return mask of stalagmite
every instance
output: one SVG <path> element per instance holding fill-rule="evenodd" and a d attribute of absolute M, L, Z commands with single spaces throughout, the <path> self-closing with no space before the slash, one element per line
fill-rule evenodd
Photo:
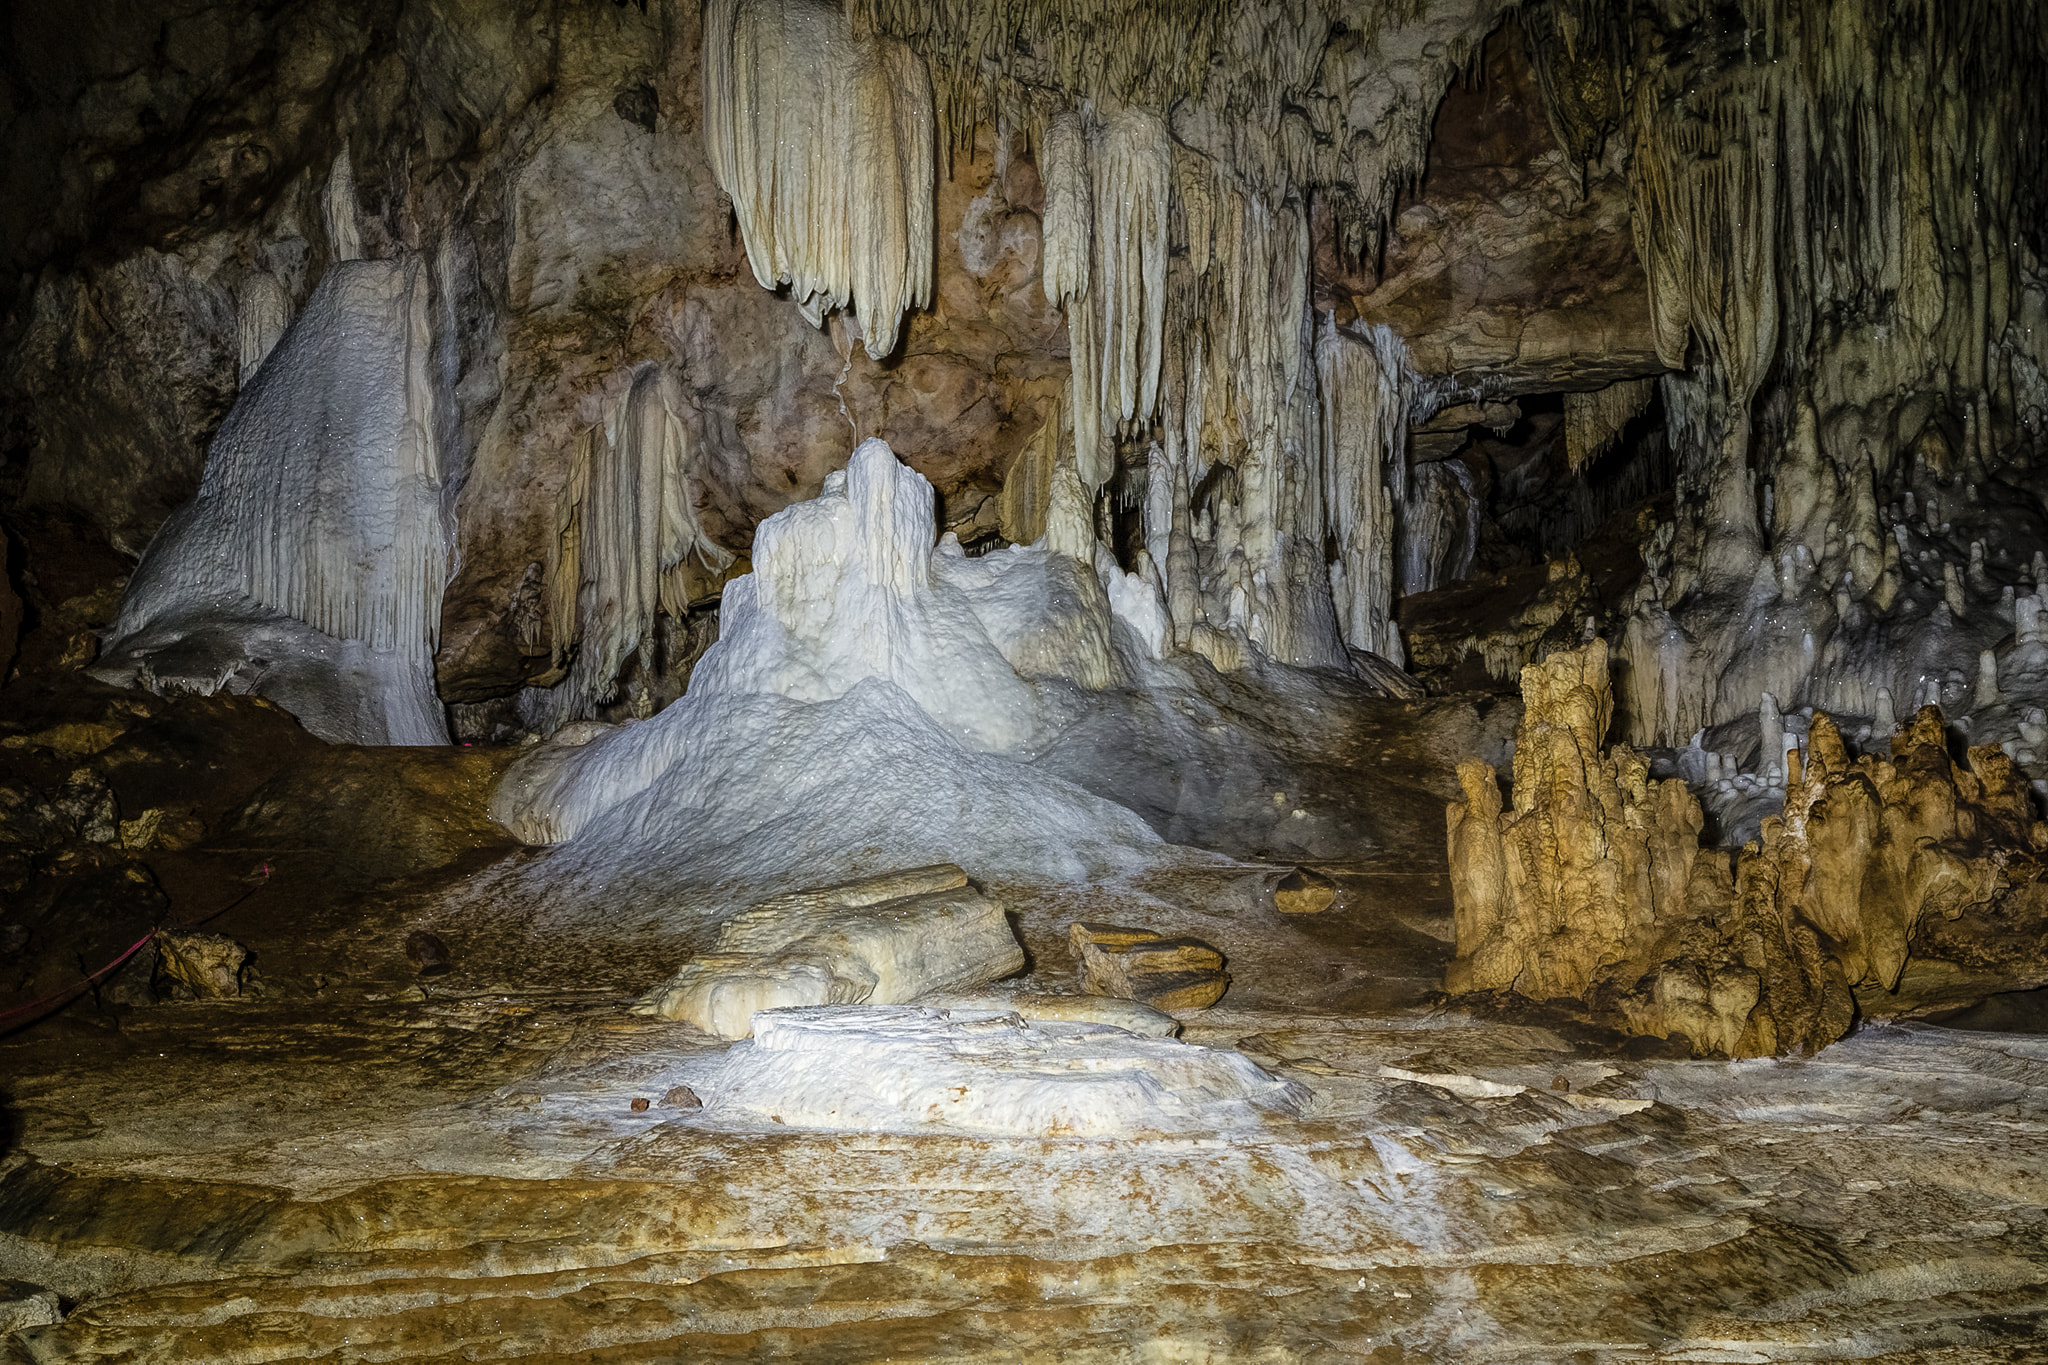
<path fill-rule="evenodd" d="M 1998 681 L 1997 661 L 1995 651 L 1986 649 L 1979 652 L 1977 678 L 1973 695 L 1973 705 L 1978 708 L 1987 708 L 1997 703 L 2001 696 Z"/>
<path fill-rule="evenodd" d="M 867 354 L 878 361 L 894 352 L 904 312 L 930 303 L 936 146 L 930 78 L 923 61 L 894 39 L 854 37 L 840 8 L 823 0 L 716 0 L 705 9 L 703 64 L 706 148 L 719 185 L 730 196 L 755 277 L 767 289 L 787 284 L 801 311 L 815 324 L 837 309 L 854 309 Z"/>
<path fill-rule="evenodd" d="M 1458 953 L 1446 980 L 1451 991 L 1512 989 L 1526 995 L 1577 997 L 1597 1016 L 1639 1033 L 1688 1036 L 1696 1049 L 1734 1057 L 1811 1051 L 1842 1037 L 1856 1014 L 1930 1012 L 2048 979 L 2037 927 L 2048 922 L 2048 898 L 2036 881 L 2048 858 L 2048 826 L 2037 822 L 2011 759 L 1991 745 L 1971 748 L 1967 767 L 1950 763 L 1941 712 L 1927 707 L 1891 740 L 1892 757 L 1851 760 L 1833 721 L 1816 713 L 1804 759 L 1786 772 L 1783 816 L 1770 816 L 1733 865 L 1698 846 L 1703 814 L 1681 779 L 1650 781 L 1645 761 L 1626 745 L 1599 748 L 1611 709 L 1605 646 L 1597 642 L 1523 670 L 1525 713 L 1517 738 L 1512 809 L 1503 811 L 1494 770 L 1474 760 L 1459 767 L 1465 798 L 1447 811 Z M 1767 732 L 1776 711 L 1766 696 L 1762 717 Z"/>
<path fill-rule="evenodd" d="M 1782 714 L 1774 697 L 1768 692 L 1761 694 L 1758 714 L 1760 739 L 1760 754 L 1756 763 L 1759 776 L 1767 774 L 1774 765 L 1782 769 L 1785 744 L 1785 732 Z"/>
<path fill-rule="evenodd" d="M 1943 566 L 1943 600 L 1952 616 L 1961 620 L 1967 613 L 1967 606 L 1962 583 L 1955 564 L 1946 562 Z"/>

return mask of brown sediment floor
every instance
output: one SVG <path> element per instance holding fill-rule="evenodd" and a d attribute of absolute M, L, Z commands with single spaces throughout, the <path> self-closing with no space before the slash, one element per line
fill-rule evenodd
<path fill-rule="evenodd" d="M 1177 873 L 1141 890 L 1004 888 L 1034 962 L 1022 989 L 1072 989 L 1062 930 L 1068 918 L 1172 915 L 1226 950 L 1234 980 L 1221 1006 L 1184 1020 L 1187 1043 L 1233 1049 L 1315 1093 L 1308 1109 L 1208 1131 L 1079 1139 L 944 1130 L 844 1133 L 747 1123 L 661 1102 L 673 1085 L 708 1085 L 727 1047 L 689 1027 L 627 1014 L 629 1000 L 672 967 L 689 934 L 553 942 L 521 908 L 453 891 L 498 884 L 515 851 L 479 815 L 499 754 L 332 750 L 303 743 L 239 703 L 146 703 L 148 725 L 187 727 L 196 754 L 244 743 L 199 844 L 101 859 L 146 866 L 173 918 L 248 897 L 209 925 L 252 948 L 260 991 L 234 1001 L 157 1002 L 130 977 L 0 1041 L 8 1129 L 0 1185 L 0 1276 L 61 1294 L 67 1318 L 5 1338 L 0 1360 L 839 1360 L 2026 1361 L 2048 1352 L 2048 1039 L 1923 1027 L 1871 1027 L 1813 1059 L 1730 1064 L 1655 1056 L 1536 1009 L 1479 1019 L 1433 1001 L 1450 934 L 1446 886 L 1426 845 L 1325 866 L 1344 893 L 1325 914 L 1288 920 L 1261 897 L 1257 870 Z M 39 911 L 32 934 L 89 953 L 90 915 L 52 922 L 54 868 L 38 865 L 7 905 Z M 423 924 L 446 939 L 454 970 L 415 978 L 403 941 Z M 46 985 L 24 958 L 10 987 Z M 105 762 L 106 749 L 45 764 Z"/>

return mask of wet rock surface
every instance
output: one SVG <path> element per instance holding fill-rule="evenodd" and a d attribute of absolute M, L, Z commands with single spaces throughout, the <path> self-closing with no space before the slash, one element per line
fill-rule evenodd
<path fill-rule="evenodd" d="M 965 1020 L 1011 1019 L 1003 1037 L 1076 1031 L 1106 1060 L 1170 1046 L 1238 1057 L 1292 1100 L 1183 1106 L 1174 1119 L 1091 1138 L 866 1117 L 851 1130 L 782 1112 L 741 1050 L 686 1024 L 632 1015 L 630 1002 L 673 968 L 683 933 L 582 941 L 539 930 L 512 906 L 450 896 L 488 866 L 534 856 L 463 833 L 461 792 L 407 752 L 308 748 L 275 734 L 297 774 L 234 775 L 236 804 L 267 788 L 265 821 L 210 820 L 264 841 L 149 854 L 178 909 L 202 859 L 278 868 L 252 899 L 208 925 L 251 946 L 268 990 L 229 1000 L 120 1004 L 105 992 L 0 1040 L 10 1138 L 0 1177 L 0 1275 L 59 1296 L 64 1320 L 21 1325 L 6 1347 L 17 1359 L 467 1358 L 985 1360 L 1034 1353 L 1122 1360 L 1161 1350 L 1333 1360 L 2027 1359 L 2048 1319 L 2043 1111 L 2048 1051 L 2040 1037 L 1870 1024 L 1807 1061 L 1685 1061 L 1529 1002 L 1447 1009 L 1437 993 L 1454 946 L 1441 844 L 1317 866 L 1341 894 L 1318 915 L 1283 916 L 1270 901 L 1281 868 L 1185 872 L 1154 885 L 1151 932 L 1195 927 L 1229 956 L 1231 995 L 1168 1030 L 1078 1011 L 1077 976 L 1066 927 L 1133 906 L 1045 888 L 1004 888 L 1031 970 L 990 990 L 922 1007 Z M 285 881 L 332 815 L 315 797 L 345 773 L 382 790 L 436 789 L 441 832 L 382 848 L 403 807 L 331 835 L 321 877 Z M 243 700 L 149 700 L 153 721 L 211 730 L 223 750 L 267 734 L 275 713 Z M 445 940 L 449 970 L 421 979 L 403 949 L 413 930 Z M 225 796 L 204 783 L 151 798 L 216 813 Z M 914 1088 L 938 1072 L 907 1063 L 878 1071 Z M 972 1063 L 982 1074 L 1033 1075 L 1015 1058 Z M 778 1091 L 815 1105 L 819 1086 Z"/>

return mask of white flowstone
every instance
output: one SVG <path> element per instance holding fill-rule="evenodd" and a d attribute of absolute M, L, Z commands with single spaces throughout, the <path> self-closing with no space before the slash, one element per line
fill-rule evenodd
<path fill-rule="evenodd" d="M 774 898 L 742 912 L 723 927 L 714 953 L 695 958 L 639 1002 L 635 1011 L 688 1022 L 728 1039 L 748 1036 L 754 1012 L 783 1006 L 910 1002 L 932 993 L 976 987 L 1021 970 L 1026 961 L 1000 904 L 971 886 L 958 866 L 937 865 Z"/>
<path fill-rule="evenodd" d="M 879 441 L 865 442 L 817 499 L 780 511 L 757 530 L 752 574 L 726 585 L 719 638 L 694 669 L 686 697 L 649 720 L 592 736 L 580 730 L 523 757 L 493 793 L 492 815 L 529 842 L 565 842 L 591 831 L 591 868 L 611 855 L 637 866 L 652 841 L 666 861 L 764 879 L 818 863 L 817 833 L 900 864 L 944 860 L 969 863 L 988 875 L 1091 876 L 1106 863 L 1150 856 L 1161 841 L 1137 816 L 1008 756 L 1029 757 L 1041 736 L 1046 694 L 1024 675 L 1054 678 L 1053 699 L 1120 679 L 1109 602 L 1092 568 L 1048 549 L 1015 546 L 974 560 L 933 545 L 932 489 Z"/>
<path fill-rule="evenodd" d="M 854 1006 L 768 1010 L 754 1020 L 754 1040 L 734 1046 L 719 1069 L 700 1087 L 706 1120 L 731 1124 L 860 1131 L 954 1131 L 1011 1136 L 1102 1138 L 1149 1132 L 1213 1131 L 1259 1125 L 1265 1111 L 1299 1116 L 1314 1099 L 1307 1087 L 1280 1080 L 1237 1053 L 1135 1035 L 1118 1028 L 1089 1023 L 1028 1022 L 1017 1013 L 899 1007 Z"/>
<path fill-rule="evenodd" d="M 325 740 L 363 744 L 441 744 L 448 740 L 431 666 L 448 563 L 433 391 L 428 372 L 427 278 L 418 260 L 348 260 L 331 267 L 301 313 L 258 368 L 212 443 L 197 496 L 165 522 L 137 567 L 94 673 L 106 681 L 168 691 L 256 693 L 278 703 Z"/>

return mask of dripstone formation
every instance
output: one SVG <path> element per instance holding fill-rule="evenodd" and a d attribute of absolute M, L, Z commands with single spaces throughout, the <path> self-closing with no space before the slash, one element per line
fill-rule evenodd
<path fill-rule="evenodd" d="M 2048 419 L 2048 24 L 2033 0 L 74 0 L 13 6 L 0 40 L 0 1361 L 317 1359 L 1590 1361 L 2035 1359 L 2048 1322 Z"/>
<path fill-rule="evenodd" d="M 1458 768 L 1466 799 L 1448 807 L 1448 831 L 1459 950 L 1445 981 L 1451 991 L 1511 990 L 1537 999 L 1572 998 L 1629 1032 L 1687 1039 L 1703 1052 L 1734 1057 L 1813 1052 L 1845 1035 L 1859 1013 L 1879 1017 L 1930 1012 L 2048 983 L 2048 835 L 2009 756 L 1994 746 L 1977 746 L 1955 761 L 1941 710 L 1927 706 L 1889 739 L 1889 753 L 1852 758 L 1834 722 L 1816 713 L 1805 749 L 1792 748 L 1783 813 L 1763 819 L 1760 836 L 1735 852 L 1702 846 L 1702 806 L 1681 778 L 1653 779 L 1649 760 L 1626 744 L 1602 744 L 1614 718 L 1609 654 L 1601 641 L 1524 668 L 1511 803 L 1504 808 L 1494 767 L 1472 759 Z"/>

